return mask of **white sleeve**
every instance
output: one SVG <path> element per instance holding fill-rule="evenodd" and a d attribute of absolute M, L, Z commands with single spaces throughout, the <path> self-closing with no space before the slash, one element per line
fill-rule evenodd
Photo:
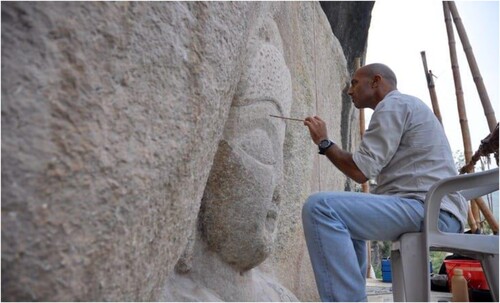
<path fill-rule="evenodd" d="M 375 111 L 371 118 L 370 124 L 363 137 L 360 145 L 358 149 L 353 155 L 353 160 L 366 177 L 370 179 L 376 177 L 380 172 L 391 160 L 398 149 L 402 137 L 407 119 L 408 111 L 398 109 L 394 110 L 390 109 L 383 109 Z"/>

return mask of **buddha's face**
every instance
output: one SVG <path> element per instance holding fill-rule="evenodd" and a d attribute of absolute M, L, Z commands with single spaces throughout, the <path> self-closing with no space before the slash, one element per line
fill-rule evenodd
<path fill-rule="evenodd" d="M 274 237 L 280 197 L 278 186 L 282 177 L 283 155 L 283 144 L 285 133 L 285 120 L 273 118 L 268 115 L 285 116 L 289 114 L 291 103 L 291 78 L 282 54 L 279 35 L 276 25 L 272 21 L 267 23 L 258 31 L 257 38 L 249 43 L 251 49 L 246 68 L 241 80 L 226 123 L 223 138 L 220 142 L 205 191 L 200 214 L 200 222 L 202 233 L 210 248 L 218 253 L 224 261 L 243 271 L 250 269 L 264 261 L 270 253 Z"/>

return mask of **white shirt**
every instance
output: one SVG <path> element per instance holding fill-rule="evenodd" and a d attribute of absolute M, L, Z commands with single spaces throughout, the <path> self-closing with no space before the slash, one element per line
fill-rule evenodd
<path fill-rule="evenodd" d="M 444 178 L 458 175 L 454 162 L 450 146 L 441 125 L 428 106 L 419 99 L 410 95 L 406 95 L 394 90 L 389 93 L 376 107 L 358 150 L 353 155 L 353 161 L 368 179 L 376 178 L 377 185 L 374 194 L 395 195 L 424 201 L 427 192 L 433 184 Z M 464 228 L 467 214 L 467 202 L 460 194 L 453 194 L 445 197 L 441 205 L 441 209 L 448 211 L 457 217 Z"/>

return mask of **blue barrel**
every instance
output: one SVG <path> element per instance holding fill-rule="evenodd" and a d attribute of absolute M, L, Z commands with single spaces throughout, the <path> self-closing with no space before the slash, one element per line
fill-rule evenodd
<path fill-rule="evenodd" d="M 390 259 L 382 259 L 381 263 L 382 271 L 382 281 L 385 282 L 392 282 L 392 275 L 391 264 Z"/>

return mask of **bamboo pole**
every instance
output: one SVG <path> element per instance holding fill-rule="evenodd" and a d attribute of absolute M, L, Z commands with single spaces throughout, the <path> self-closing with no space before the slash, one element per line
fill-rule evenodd
<path fill-rule="evenodd" d="M 489 127 L 491 132 L 493 132 L 497 124 L 495 115 L 485 87 L 469 41 L 464 27 L 455 4 L 453 1 L 448 1 L 448 6 L 449 12 L 452 16 L 465 52 L 474 81 L 476 85 Z M 471 202 L 471 208 L 476 222 L 480 222 L 480 218 L 479 211 L 481 211 L 494 233 L 498 234 L 498 224 L 491 211 L 487 206 L 483 199 L 480 197 Z M 465 157 L 468 163 L 472 160 L 472 154 L 469 158 Z M 482 227 L 480 223 L 478 227 Z"/>
<path fill-rule="evenodd" d="M 472 155 L 472 151 L 470 135 L 464 100 L 460 74 L 456 50 L 455 44 L 456 46 L 449 8 L 447 1 L 443 1 L 443 9 L 448 38 L 451 64 L 456 92 L 457 104 L 462 135 L 463 140 L 465 161 L 467 164 L 471 159 Z M 476 222 L 480 222 L 478 207 L 474 200 L 471 200 L 471 206 L 473 217 Z M 474 225 L 470 226 L 473 232 L 475 232 Z"/>
<path fill-rule="evenodd" d="M 487 156 L 491 154 L 494 154 L 497 165 L 498 166 L 499 135 L 499 125 L 498 123 L 494 130 L 486 137 L 482 140 L 480 145 L 478 149 L 472 157 L 471 161 L 461 168 L 459 172 L 462 174 L 471 172 L 478 160 L 480 160 L 481 156 Z"/>
<path fill-rule="evenodd" d="M 471 229 L 472 233 L 476 233 L 476 232 L 478 229 L 478 227 L 475 219 L 471 209 L 471 205 L 468 205 L 468 214 L 467 218 L 468 224 Z"/>
<path fill-rule="evenodd" d="M 443 6 L 448 37 L 450 54 L 451 66 L 453 73 L 457 101 L 457 105 L 461 129 L 464 148 L 464 154 L 466 162 L 469 162 L 472 156 L 472 152 L 470 135 L 464 100 L 460 74 L 455 44 L 454 34 L 451 22 L 450 13 L 448 7 L 448 2 L 443 1 Z"/>
<path fill-rule="evenodd" d="M 364 109 L 360 107 L 359 112 L 359 123 L 360 139 L 362 140 L 365 130 L 365 120 Z M 367 255 L 367 259 L 368 263 L 366 275 L 367 278 L 370 278 L 371 266 L 371 243 L 370 241 L 366 241 Z M 359 57 L 356 57 L 354 62 L 354 66 L 355 70 L 359 69 L 361 66 L 361 61 Z M 367 193 L 369 193 L 369 186 L 368 182 L 365 182 L 361 184 L 362 188 L 362 192 Z"/>
<path fill-rule="evenodd" d="M 464 50 L 472 75 L 478 91 L 479 97 L 480 98 L 490 131 L 491 132 L 495 129 L 497 122 L 494 111 L 491 104 L 489 97 L 480 72 L 470 43 L 464 26 L 460 17 L 454 1 L 449 1 L 448 4 L 454 22 Z"/>
<path fill-rule="evenodd" d="M 442 119 L 435 89 L 435 86 L 431 71 L 429 70 L 428 70 L 426 58 L 425 51 L 421 51 L 421 53 L 423 64 L 430 96 L 433 109 L 435 115 L 441 124 L 442 124 Z"/>
<path fill-rule="evenodd" d="M 481 156 L 485 156 L 498 151 L 498 141 L 499 127 L 498 122 L 494 131 L 490 133 L 487 137 L 481 140 L 481 144 L 478 150 L 474 154 L 470 162 L 460 169 L 460 174 L 468 173 L 472 171 L 474 168 L 475 163 L 479 160 Z M 490 210 L 482 198 L 476 199 L 476 203 L 483 214 L 486 220 L 490 226 L 494 234 L 498 234 L 499 228 L 498 223 Z"/>
<path fill-rule="evenodd" d="M 479 198 L 475 200 L 475 201 L 478 207 L 483 214 L 485 219 L 488 223 L 492 230 L 494 234 L 498 234 L 499 228 L 498 224 L 494 216 L 489 208 L 482 198 Z"/>

